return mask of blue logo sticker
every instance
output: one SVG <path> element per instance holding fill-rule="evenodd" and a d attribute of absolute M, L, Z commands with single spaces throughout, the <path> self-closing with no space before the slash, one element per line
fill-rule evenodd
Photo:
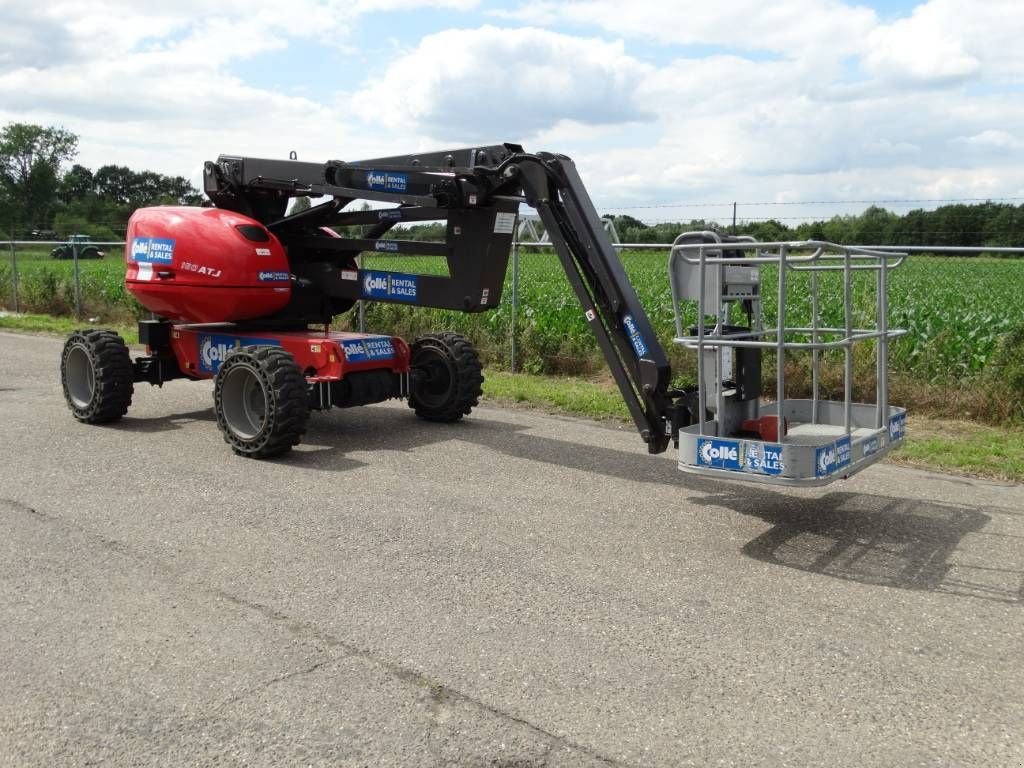
<path fill-rule="evenodd" d="M 740 446 L 737 441 L 712 438 L 698 438 L 697 447 L 697 461 L 699 465 L 737 471 L 742 469 L 740 458 Z"/>
<path fill-rule="evenodd" d="M 851 440 L 848 435 L 836 441 L 836 469 L 838 470 L 847 467 L 851 464 L 852 459 Z"/>
<path fill-rule="evenodd" d="M 890 417 L 889 422 L 889 432 L 890 442 L 895 442 L 903 439 L 906 435 L 906 413 L 902 413 Z"/>
<path fill-rule="evenodd" d="M 417 298 L 418 277 L 414 275 L 384 272 L 363 271 L 362 295 L 367 298 L 389 299 L 410 302 L 415 302 Z"/>
<path fill-rule="evenodd" d="M 399 244 L 397 241 L 389 240 L 379 240 L 375 242 L 375 251 L 390 252 L 396 253 L 399 252 Z"/>
<path fill-rule="evenodd" d="M 633 317 L 627 314 L 623 318 L 623 324 L 627 332 L 631 344 L 638 358 L 642 358 L 648 353 L 648 349 L 641 335 Z"/>
<path fill-rule="evenodd" d="M 878 438 L 870 438 L 863 441 L 862 446 L 863 456 L 866 457 L 877 453 L 880 449 L 880 442 Z"/>
<path fill-rule="evenodd" d="M 376 191 L 391 192 L 408 192 L 408 174 L 389 171 L 385 171 L 369 170 L 366 177 L 367 189 Z"/>
<path fill-rule="evenodd" d="M 368 360 L 365 348 L 362 341 L 355 340 L 343 342 L 343 348 L 346 360 L 350 362 L 363 362 Z"/>
<path fill-rule="evenodd" d="M 389 277 L 386 273 L 366 272 L 363 277 L 362 293 L 364 297 L 373 298 L 387 298 L 388 294 Z"/>
<path fill-rule="evenodd" d="M 745 456 L 745 467 L 747 471 L 776 476 L 781 475 L 784 468 L 782 460 L 782 446 L 777 444 L 770 444 L 754 442 L 747 442 Z"/>
<path fill-rule="evenodd" d="M 258 280 L 262 282 L 272 282 L 289 281 L 290 277 L 288 272 L 262 271 L 258 273 Z"/>
<path fill-rule="evenodd" d="M 395 351 L 390 337 L 385 337 L 367 338 L 364 342 L 367 354 L 370 359 L 379 360 L 392 359 L 395 355 Z"/>
<path fill-rule="evenodd" d="M 137 263 L 148 263 L 171 264 L 173 260 L 173 255 L 175 244 L 175 239 L 147 238 L 135 237 L 132 241 L 130 252 L 130 259 Z"/>
<path fill-rule="evenodd" d="M 370 337 L 362 339 L 352 340 L 343 342 L 343 348 L 347 362 L 362 362 L 372 360 L 389 360 L 394 358 L 395 354 L 394 348 L 390 337 Z"/>
<path fill-rule="evenodd" d="M 815 456 L 815 471 L 816 477 L 826 477 L 833 473 L 836 469 L 838 455 L 835 442 L 828 445 L 817 448 Z"/>
<path fill-rule="evenodd" d="M 400 221 L 402 218 L 402 211 L 399 209 L 386 209 L 378 212 L 378 220 L 385 221 Z"/>
<path fill-rule="evenodd" d="M 204 334 L 199 337 L 199 371 L 209 373 L 217 373 L 221 365 L 230 353 L 243 346 L 267 345 L 272 346 L 280 346 L 279 340 L 214 334 Z"/>

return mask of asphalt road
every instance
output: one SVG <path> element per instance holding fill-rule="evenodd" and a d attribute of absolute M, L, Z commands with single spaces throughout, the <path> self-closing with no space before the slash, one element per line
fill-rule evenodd
<path fill-rule="evenodd" d="M 882 465 L 822 490 L 792 492 L 698 481 L 676 471 L 673 456 L 650 457 L 632 431 L 522 411 L 482 408 L 457 426 L 425 425 L 399 404 L 314 415 L 306 442 L 284 461 L 256 462 L 233 457 L 216 429 L 209 383 L 172 382 L 161 390 L 140 385 L 128 418 L 111 428 L 79 425 L 65 409 L 57 377 L 60 340 L 0 333 L 0 766 L 106 765 L 857 766 L 1021 766 L 1024 762 L 1024 489 Z"/>

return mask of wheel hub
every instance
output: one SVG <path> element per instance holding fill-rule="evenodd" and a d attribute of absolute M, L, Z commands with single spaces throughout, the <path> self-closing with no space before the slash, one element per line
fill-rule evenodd
<path fill-rule="evenodd" d="M 420 379 L 417 394 L 418 399 L 425 405 L 429 407 L 437 407 L 444 404 L 450 396 L 455 380 L 454 371 L 446 358 L 436 351 L 424 349 L 420 356 L 413 364 L 425 374 Z"/>
<path fill-rule="evenodd" d="M 95 373 L 93 363 L 87 350 L 82 345 L 75 345 L 69 351 L 66 358 L 66 379 L 68 396 L 76 408 L 86 409 L 92 401 L 95 393 Z"/>
<path fill-rule="evenodd" d="M 223 415 L 226 426 L 238 437 L 245 440 L 251 440 L 259 434 L 265 424 L 267 412 L 267 392 L 261 377 L 254 369 L 246 365 L 240 365 L 231 369 L 225 378 L 222 391 Z"/>

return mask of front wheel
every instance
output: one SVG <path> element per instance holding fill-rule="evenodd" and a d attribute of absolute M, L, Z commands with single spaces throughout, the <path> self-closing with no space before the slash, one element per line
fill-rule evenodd
<path fill-rule="evenodd" d="M 415 340 L 411 346 L 410 366 L 414 375 L 409 404 L 420 418 L 436 422 L 454 422 L 469 414 L 479 401 L 484 379 L 478 353 L 471 343 L 463 336 L 450 332 L 422 336 Z"/>
<path fill-rule="evenodd" d="M 95 424 L 111 422 L 124 416 L 131 402 L 133 391 L 133 369 L 129 351 L 123 339 L 116 333 L 106 330 L 81 330 L 72 334 L 65 343 L 61 359 L 60 372 L 65 399 L 74 417 L 83 423 Z"/>
<path fill-rule="evenodd" d="M 276 346 L 250 346 L 241 348 L 227 357 L 216 374 L 214 390 L 214 408 L 218 424 L 225 440 L 236 454 L 252 458 L 270 458 L 284 454 L 300 442 L 305 431 L 309 415 L 309 405 L 306 381 L 301 371 L 290 354 Z"/>

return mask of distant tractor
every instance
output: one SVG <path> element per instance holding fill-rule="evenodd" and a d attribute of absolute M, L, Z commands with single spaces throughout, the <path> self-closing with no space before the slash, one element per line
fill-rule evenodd
<path fill-rule="evenodd" d="M 92 243 L 90 235 L 84 234 L 74 234 L 69 237 L 67 242 L 55 248 L 51 251 L 51 258 L 63 260 L 74 258 L 74 251 L 77 246 L 78 259 L 99 259 L 104 257 L 105 253 Z"/>

